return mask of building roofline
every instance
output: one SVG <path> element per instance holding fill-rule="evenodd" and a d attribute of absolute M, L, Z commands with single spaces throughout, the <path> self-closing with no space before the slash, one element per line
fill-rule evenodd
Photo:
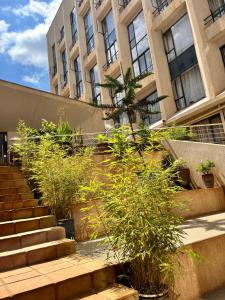
<path fill-rule="evenodd" d="M 59 7 L 56 12 L 54 17 L 52 21 L 46 34 L 46 38 L 48 34 L 52 26 L 52 25 L 54 22 L 56 18 L 56 17 L 60 10 L 64 2 L 64 0 L 62 0 L 62 1 Z"/>
<path fill-rule="evenodd" d="M 1 89 L 1 85 L 6 85 L 12 88 L 16 88 L 16 87 L 24 91 L 41 95 L 46 96 L 50 98 L 55 98 L 53 99 L 65 102 L 66 101 L 72 103 L 76 103 L 80 105 L 88 105 L 90 108 L 90 105 L 86 102 L 75 99 L 73 99 L 59 95 L 53 94 L 53 93 L 37 89 L 26 86 L 16 83 L 0 79 L 0 87 Z"/>

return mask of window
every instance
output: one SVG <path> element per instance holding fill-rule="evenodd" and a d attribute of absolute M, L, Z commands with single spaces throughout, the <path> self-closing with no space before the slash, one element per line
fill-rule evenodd
<path fill-rule="evenodd" d="M 212 20 L 213 22 L 217 20 L 219 18 L 225 14 L 225 0 L 208 0 L 209 5 L 211 13 L 211 16 L 210 21 Z"/>
<path fill-rule="evenodd" d="M 105 18 L 102 23 L 104 39 L 106 55 L 106 58 L 107 62 L 106 67 L 107 67 L 111 64 L 117 59 L 118 55 L 117 43 L 115 30 L 114 21 L 112 10 L 111 10 Z"/>
<path fill-rule="evenodd" d="M 182 18 L 167 31 L 164 35 L 164 40 L 168 61 L 170 62 L 189 48 L 194 44 L 193 38 L 192 31 L 188 17 L 188 15 L 186 15 Z"/>
<path fill-rule="evenodd" d="M 95 8 L 98 9 L 100 7 L 104 0 L 96 0 L 95 3 Z"/>
<path fill-rule="evenodd" d="M 146 28 L 145 24 L 143 10 L 132 22 L 128 27 L 128 31 L 130 47 L 131 50 L 132 62 L 135 76 L 139 75 L 152 70 L 152 61 L 148 43 Z"/>
<path fill-rule="evenodd" d="M 150 104 L 146 107 L 150 112 L 151 110 L 152 114 L 144 114 L 146 113 L 141 114 L 141 118 L 145 125 L 149 125 L 153 124 L 157 122 L 162 119 L 161 118 L 160 105 L 158 101 L 157 103 L 150 105 Z M 147 100 L 152 101 L 158 98 L 158 94 L 157 91 L 155 91 L 147 97 L 146 98 Z"/>
<path fill-rule="evenodd" d="M 57 72 L 57 67 L 56 52 L 55 45 L 54 43 L 52 47 L 52 51 L 53 65 L 53 70 L 52 77 L 54 77 Z"/>
<path fill-rule="evenodd" d="M 65 33 L 64 27 L 63 25 L 60 31 L 60 38 L 59 43 L 64 39 Z"/>
<path fill-rule="evenodd" d="M 83 2 L 83 0 L 79 0 L 77 1 L 78 3 L 79 8 L 82 4 Z"/>
<path fill-rule="evenodd" d="M 91 10 L 89 10 L 85 16 L 84 19 L 85 32 L 86 38 L 87 49 L 87 53 L 90 54 L 91 50 L 93 49 L 95 45 L 94 44 L 94 40 L 93 23 L 91 14 Z"/>
<path fill-rule="evenodd" d="M 100 87 L 96 86 L 96 85 L 99 81 L 98 71 L 97 67 L 98 68 L 96 64 L 90 71 L 90 75 L 92 90 L 93 102 L 97 104 L 100 104 L 101 102 L 101 98 Z"/>
<path fill-rule="evenodd" d="M 55 94 L 58 95 L 59 94 L 58 85 L 58 84 L 54 87 L 55 91 Z"/>
<path fill-rule="evenodd" d="M 164 39 L 165 49 L 169 65 L 170 72 L 172 83 L 173 90 L 177 108 L 178 111 L 204 98 L 205 94 L 202 80 L 199 68 L 196 54 L 194 44 L 192 32 L 188 17 L 188 15 L 186 14 L 164 34 Z"/>
<path fill-rule="evenodd" d="M 77 25 L 76 20 L 76 9 L 74 8 L 71 13 L 70 16 L 71 31 L 72 37 L 72 45 L 74 45 L 78 39 Z"/>
<path fill-rule="evenodd" d="M 75 93 L 77 98 L 80 98 L 81 97 L 83 92 L 82 75 L 81 70 L 80 57 L 78 56 L 74 61 L 75 76 L 76 80 L 76 86 Z"/>
<path fill-rule="evenodd" d="M 66 85 L 68 81 L 68 71 L 67 60 L 66 51 L 65 49 L 62 53 L 62 57 L 63 71 L 63 80 L 62 87 L 64 88 Z"/>
<path fill-rule="evenodd" d="M 180 110 L 191 105 L 205 97 L 205 93 L 203 84 L 199 68 L 199 66 L 197 65 L 183 73 L 172 81 L 172 85 L 176 103 L 177 109 L 178 110 Z"/>
<path fill-rule="evenodd" d="M 220 49 L 223 61 L 225 67 L 225 45 L 220 48 Z"/>

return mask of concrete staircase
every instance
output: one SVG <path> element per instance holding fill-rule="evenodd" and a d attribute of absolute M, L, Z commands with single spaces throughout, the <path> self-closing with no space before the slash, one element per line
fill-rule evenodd
<path fill-rule="evenodd" d="M 107 264 L 103 261 L 81 256 L 75 253 L 75 241 L 66 239 L 64 228 L 56 226 L 56 221 L 54 216 L 49 214 L 49 207 L 45 206 L 38 206 L 35 200 L 20 171 L 16 167 L 0 166 L 0 299 L 26 300 L 30 299 L 35 300 L 39 299 L 46 300 L 98 299 L 100 300 L 115 299 L 124 299 L 131 300 L 138 299 L 137 292 L 131 289 L 115 284 L 115 269 L 113 265 Z"/>

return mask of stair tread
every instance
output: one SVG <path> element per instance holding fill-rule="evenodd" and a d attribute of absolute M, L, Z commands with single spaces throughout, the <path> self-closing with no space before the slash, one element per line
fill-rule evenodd
<path fill-rule="evenodd" d="M 50 246 L 54 246 L 59 244 L 75 242 L 72 240 L 71 240 L 64 238 L 65 239 L 55 240 L 57 241 L 52 241 L 44 243 L 31 246 L 22 248 L 20 249 L 8 251 L 2 252 L 0 254 L 0 258 L 6 256 L 17 254 L 18 254 L 30 251 L 35 250 L 46 248 Z"/>
<path fill-rule="evenodd" d="M 183 225 L 180 227 L 184 230 L 185 234 L 183 241 L 184 245 L 188 245 L 194 243 L 220 236 L 225 234 L 225 212 L 214 214 L 213 214 L 201 217 L 189 219 L 185 221 Z"/>
<path fill-rule="evenodd" d="M 50 227 L 36 230 L 24 232 L 11 235 L 7 235 L 7 236 L 0 237 L 0 241 L 13 238 L 20 236 L 18 237 L 28 236 L 33 234 L 38 233 L 46 232 L 54 230 L 58 228 L 62 228 L 59 226 L 53 226 L 55 227 Z M 1 251 L 0 253 L 1 255 Z"/>
<path fill-rule="evenodd" d="M 49 208 L 49 206 L 48 206 L 42 205 L 44 206 L 35 206 L 27 207 L 19 208 L 4 210 L 0 210 L 0 214 L 2 212 L 8 212 L 17 211 L 21 211 L 29 209 L 44 208 Z"/>
<path fill-rule="evenodd" d="M 27 221 L 27 222 L 31 220 L 33 220 L 47 218 L 53 217 L 53 215 L 48 215 L 44 216 L 37 217 L 22 219 L 14 220 L 12 221 L 0 222 L 0 226 L 2 224 L 6 225 L 4 224 L 11 223 L 15 223 Z"/>
<path fill-rule="evenodd" d="M 99 265 L 102 264 L 102 270 L 110 266 L 104 262 L 81 256 L 76 254 L 73 254 L 66 257 L 47 262 L 41 263 L 27 267 L 19 268 L 15 270 L 0 273 L 0 288 L 5 289 L 8 293 L 9 298 L 18 295 L 25 293 L 29 293 L 31 291 L 38 290 L 43 287 L 47 287 L 56 283 L 63 284 L 67 279 L 68 281 L 72 278 L 76 278 L 83 275 L 92 274 L 96 271 L 100 271 Z M 97 268 L 89 268 L 90 262 L 93 264 L 96 264 Z M 1 298 L 3 299 L 7 299 L 6 296 Z"/>
<path fill-rule="evenodd" d="M 133 289 L 118 284 L 114 284 L 114 285 L 100 292 L 87 296 L 80 298 L 79 299 L 88 300 L 118 300 L 126 299 L 128 297 L 137 296 L 137 291 L 136 291 Z M 75 298 L 72 300 L 79 300 L 77 299 L 79 298 Z"/>

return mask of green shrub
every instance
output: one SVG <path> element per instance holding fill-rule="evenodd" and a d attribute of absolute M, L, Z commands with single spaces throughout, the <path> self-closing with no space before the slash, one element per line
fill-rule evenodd
<path fill-rule="evenodd" d="M 205 161 L 207 162 L 202 162 L 197 165 L 196 170 L 198 172 L 204 175 L 207 174 L 209 174 L 211 172 L 212 168 L 216 167 L 215 166 L 214 162 L 210 160 Z"/>

